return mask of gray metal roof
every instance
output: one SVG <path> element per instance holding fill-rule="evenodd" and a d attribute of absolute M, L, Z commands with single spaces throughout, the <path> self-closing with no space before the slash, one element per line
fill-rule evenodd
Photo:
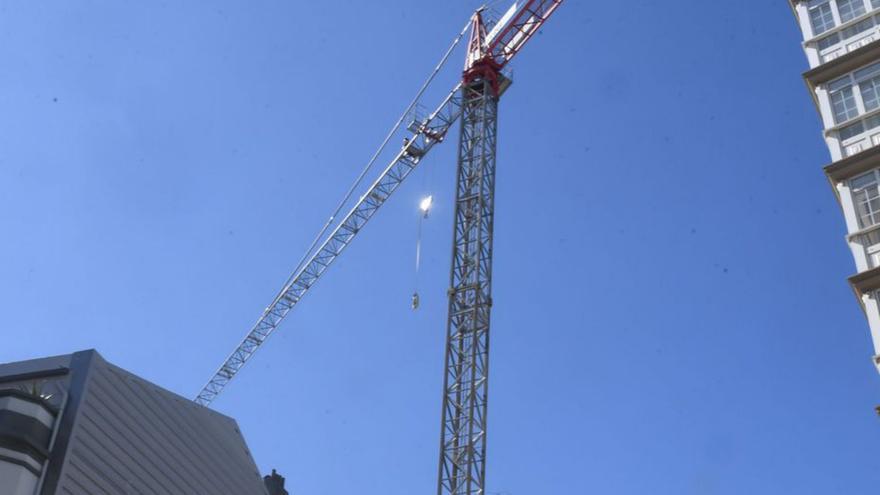
<path fill-rule="evenodd" d="M 69 368 L 69 376 L 54 379 L 69 395 L 63 414 L 58 438 L 51 454 L 43 494 L 78 494 L 259 495 L 267 493 L 255 463 L 234 420 L 157 386 L 107 362 L 96 351 L 85 351 L 71 355 L 0 366 L 0 387 L 4 387 L 4 377 L 39 376 L 40 372 Z"/>

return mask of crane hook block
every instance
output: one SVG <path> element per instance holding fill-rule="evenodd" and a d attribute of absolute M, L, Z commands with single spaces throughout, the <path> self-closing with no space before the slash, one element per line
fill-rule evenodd
<path fill-rule="evenodd" d="M 420 298 L 418 293 L 414 292 L 412 296 L 411 305 L 412 310 L 417 310 L 419 306 L 420 302 Z"/>

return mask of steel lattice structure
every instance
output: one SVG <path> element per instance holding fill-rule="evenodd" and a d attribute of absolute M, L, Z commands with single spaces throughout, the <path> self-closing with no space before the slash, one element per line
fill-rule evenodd
<path fill-rule="evenodd" d="M 450 128 L 461 114 L 461 97 L 458 85 L 453 89 L 435 111 L 424 120 L 410 125 L 411 136 L 407 139 L 406 144 L 367 191 L 315 252 L 289 280 L 237 347 L 229 356 L 195 398 L 195 402 L 206 406 L 211 403 L 299 302 L 378 210 L 412 172 L 434 145 L 442 141 Z"/>
<path fill-rule="evenodd" d="M 463 106 L 458 157 L 452 260 L 448 306 L 439 468 L 437 495 L 484 495 L 486 459 L 491 298 L 498 105 L 499 98 L 510 82 L 500 72 L 508 62 L 534 34 L 562 1 L 528 1 L 519 11 L 516 5 L 505 15 L 509 20 L 495 37 L 487 36 L 480 9 L 474 14 L 461 92 Z"/>
<path fill-rule="evenodd" d="M 486 443 L 493 238 L 498 102 L 510 81 L 501 72 L 559 6 L 563 0 L 530 0 L 513 5 L 487 35 L 480 8 L 471 19 L 471 34 L 462 82 L 457 85 L 429 117 L 411 123 L 402 149 L 313 254 L 309 251 L 302 266 L 291 277 L 238 346 L 220 367 L 194 400 L 201 405 L 209 405 L 247 362 L 394 192 L 419 164 L 434 145 L 442 141 L 456 120 L 462 117 L 458 156 L 451 273 L 448 300 L 447 338 L 445 354 L 438 495 L 485 495 Z"/>
<path fill-rule="evenodd" d="M 441 442 L 438 494 L 464 495 L 483 494 L 485 483 L 486 427 L 488 389 L 492 258 L 498 97 L 490 81 L 479 78 L 461 87 L 464 105 L 458 158 L 451 279 L 449 293 Z"/>

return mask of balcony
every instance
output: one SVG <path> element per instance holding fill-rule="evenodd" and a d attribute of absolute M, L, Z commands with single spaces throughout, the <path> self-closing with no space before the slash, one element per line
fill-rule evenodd
<path fill-rule="evenodd" d="M 825 33 L 821 38 L 807 42 L 806 47 L 816 50 L 820 64 L 829 62 L 858 49 L 880 38 L 880 13 L 847 23 L 834 30 L 829 34 Z"/>
<path fill-rule="evenodd" d="M 876 268 L 880 265 L 880 225 L 875 225 L 848 236 L 851 244 L 858 271 L 862 272 Z"/>
<path fill-rule="evenodd" d="M 880 39 L 880 1 L 873 0 L 864 2 L 863 14 L 841 23 L 842 16 L 834 15 L 834 23 L 838 24 L 832 28 L 804 41 L 803 46 L 812 69 L 827 63 Z M 798 15 L 808 18 L 806 7 Z M 809 33 L 809 26 L 803 26 L 805 33 Z"/>
<path fill-rule="evenodd" d="M 880 145 L 880 115 L 875 115 L 841 129 L 840 134 L 840 141 L 843 157 L 850 157 L 875 146 Z M 850 137 L 850 133 L 854 134 Z"/>

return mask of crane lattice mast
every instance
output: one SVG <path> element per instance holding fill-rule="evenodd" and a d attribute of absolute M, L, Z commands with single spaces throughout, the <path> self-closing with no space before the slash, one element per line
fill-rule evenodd
<path fill-rule="evenodd" d="M 559 5 L 562 1 L 529 1 L 518 11 L 515 6 L 505 15 L 510 21 L 500 30 L 494 29 L 488 36 L 480 8 L 473 16 L 468 52 L 461 87 L 462 113 L 458 158 L 451 272 L 448 299 L 447 338 L 445 357 L 438 495 L 483 495 L 485 490 L 486 434 L 487 421 L 493 240 L 498 100 L 510 82 L 502 73 L 502 69 Z"/>

